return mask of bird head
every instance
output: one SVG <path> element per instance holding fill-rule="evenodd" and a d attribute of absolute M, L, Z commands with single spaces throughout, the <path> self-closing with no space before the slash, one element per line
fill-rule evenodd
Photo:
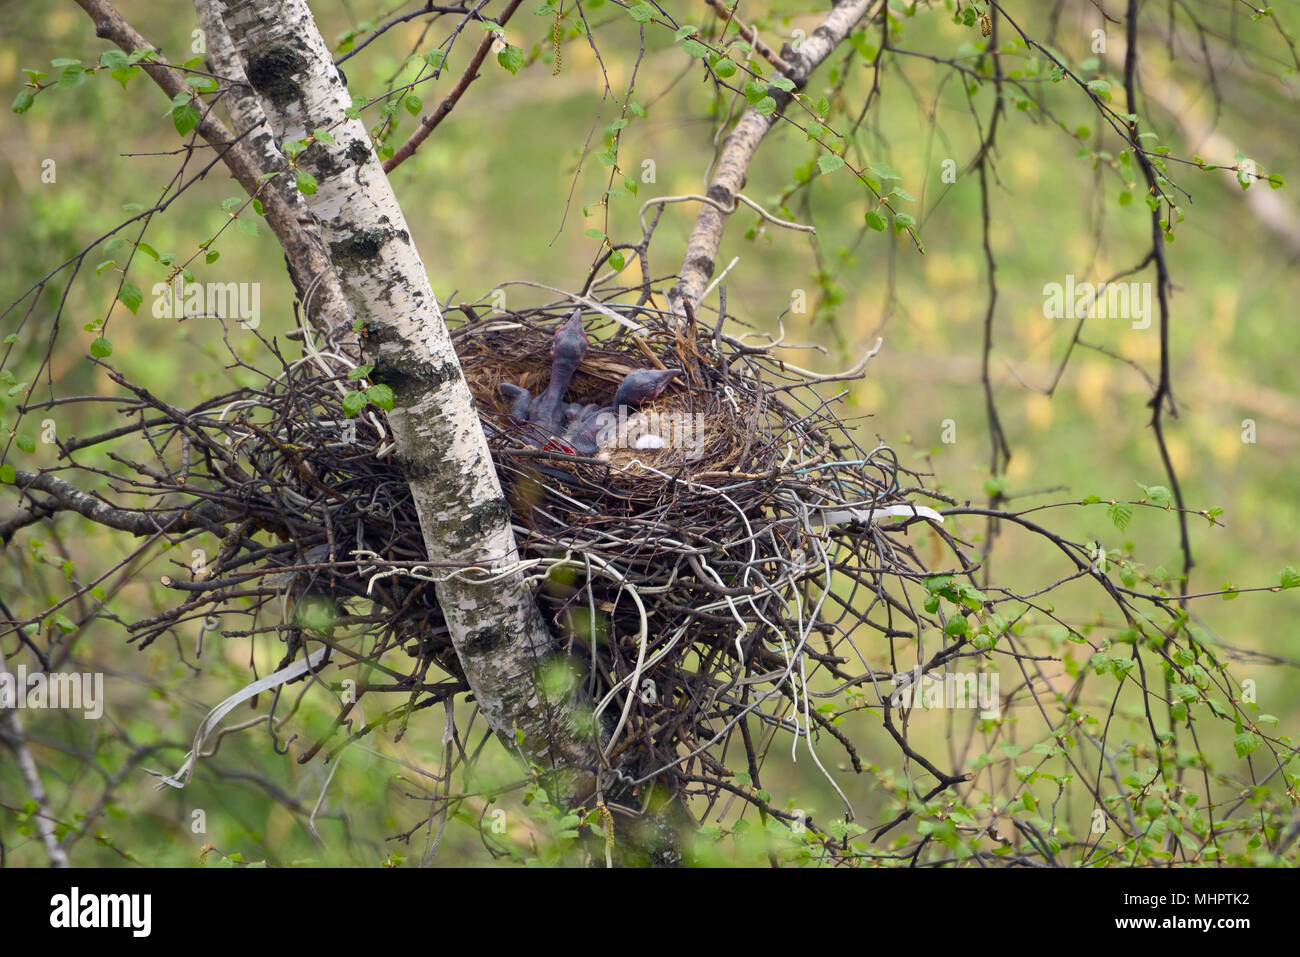
<path fill-rule="evenodd" d="M 627 375 L 614 396 L 614 409 L 624 406 L 638 406 L 645 402 L 659 397 L 673 378 L 680 374 L 679 369 L 638 369 Z"/>
<path fill-rule="evenodd" d="M 571 363 L 575 367 L 585 354 L 589 345 L 589 340 L 581 319 L 581 308 L 577 308 L 572 315 L 556 332 L 551 345 L 551 355 L 553 359 L 562 359 Z"/>

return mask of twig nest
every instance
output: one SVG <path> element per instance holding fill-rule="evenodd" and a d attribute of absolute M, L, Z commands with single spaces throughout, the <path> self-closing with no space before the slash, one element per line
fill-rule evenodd
<path fill-rule="evenodd" d="M 508 406 L 499 384 L 509 381 L 537 394 L 549 379 L 554 330 L 572 315 L 571 305 L 453 323 L 452 334 L 510 502 L 518 550 L 561 647 L 581 663 L 610 774 L 623 781 L 655 781 L 681 791 L 687 774 L 718 787 L 732 775 L 701 747 L 752 715 L 765 723 L 789 723 L 792 708 L 841 744 L 856 767 L 853 748 L 808 701 L 805 674 L 824 668 L 841 684 L 854 676 L 841 668 L 853 658 L 842 644 L 878 633 L 905 634 L 896 618 L 917 615 L 908 603 L 876 601 L 863 611 L 851 606 L 854 595 L 880 596 L 923 573 L 925 566 L 892 519 L 884 526 L 873 515 L 924 524 L 898 491 L 899 466 L 886 445 L 863 448 L 816 377 L 784 362 L 757 336 L 730 337 L 703 324 L 685 325 L 646 309 L 605 304 L 620 320 L 586 312 L 589 341 L 563 401 L 607 405 L 623 378 L 638 368 L 673 368 L 681 371 L 655 400 L 615 420 L 599 459 L 545 450 Z M 186 599 L 131 631 L 145 645 L 194 616 L 220 611 L 223 633 L 237 633 L 235 615 L 247 615 L 249 635 L 272 631 L 287 643 L 286 658 L 320 618 L 347 623 L 357 661 L 384 667 L 415 712 L 448 690 L 425 676 L 433 662 L 463 685 L 435 590 L 418 515 L 379 414 L 349 415 L 344 407 L 348 368 L 341 362 L 336 381 L 321 376 L 313 363 L 288 361 L 268 342 L 283 372 L 229 397 L 228 415 L 202 408 L 166 417 L 171 434 L 197 451 L 184 479 L 150 474 L 157 494 L 196 500 L 225 539 L 212 577 L 182 583 Z M 412 658 L 406 676 L 391 670 L 395 648 Z M 163 447 L 177 438 L 163 430 L 153 437 Z M 235 464 L 224 449 L 242 450 Z"/>

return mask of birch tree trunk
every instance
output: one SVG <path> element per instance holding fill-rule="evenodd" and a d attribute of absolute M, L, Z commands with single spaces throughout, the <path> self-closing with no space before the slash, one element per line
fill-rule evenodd
<path fill-rule="evenodd" d="M 362 121 L 344 115 L 353 103 L 304 0 L 241 0 L 227 4 L 222 18 L 279 146 L 324 129 L 334 141 L 316 140 L 296 158 L 297 167 L 315 177 L 317 190 L 305 198 L 322 231 L 348 303 L 367 327 L 365 340 L 375 366 L 372 378 L 393 388 L 396 404 L 388 418 L 418 512 L 429 560 L 490 569 L 507 568 L 519 560 L 510 515 L 474 405 L 431 286 L 400 209 Z M 598 764 L 597 743 L 587 710 L 571 696 L 561 701 L 542 701 L 536 673 L 554 645 L 547 627 L 519 571 L 480 584 L 482 576 L 446 570 L 436 593 L 467 680 L 492 729 L 513 748 L 520 730 L 524 755 L 545 768 L 569 769 L 563 787 L 584 792 Z"/>

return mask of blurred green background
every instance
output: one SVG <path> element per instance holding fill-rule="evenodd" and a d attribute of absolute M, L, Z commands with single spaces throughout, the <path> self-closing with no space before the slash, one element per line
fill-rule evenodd
<path fill-rule="evenodd" d="M 816 240 L 736 214 L 720 251 L 730 312 L 755 328 L 825 348 L 787 353 L 791 361 L 827 371 L 848 366 L 880 335 L 885 345 L 847 397 L 868 445 L 875 433 L 958 501 L 987 502 L 989 439 L 979 375 L 986 287 L 977 176 L 966 171 L 993 103 L 988 89 L 969 94 L 946 67 L 921 57 L 892 56 L 858 141 L 873 165 L 891 167 L 910 195 L 924 254 L 903 237 L 863 229 L 869 198 L 848 172 L 818 176 L 790 202 L 793 218 L 817 224 Z M 522 7 L 505 30 L 529 61 L 514 77 L 490 59 L 459 107 L 392 179 L 438 296 L 474 301 L 510 279 L 579 289 L 600 246 L 587 229 L 636 242 L 638 206 L 652 196 L 702 192 L 712 147 L 712 90 L 664 30 L 650 30 L 633 97 L 647 112 L 623 130 L 618 160 L 639 191 L 599 204 L 610 172 L 595 159 L 631 76 L 638 29 L 618 6 L 585 3 L 614 97 L 602 102 L 602 69 L 585 40 L 567 35 L 558 74 L 549 55 L 552 19 Z M 109 719 L 94 724 L 54 712 L 24 716 L 60 808 L 70 816 L 93 805 L 113 774 L 112 800 L 74 851 L 75 863 L 114 865 L 125 851 L 147 864 L 193 864 L 203 843 L 250 861 L 377 864 L 390 854 L 418 857 L 420 844 L 388 840 L 418 824 L 441 753 L 442 716 L 423 711 L 400 742 L 380 732 L 347 751 L 323 801 L 318 846 L 284 801 L 311 808 L 331 769 L 292 760 L 335 713 L 326 695 L 307 694 L 287 756 L 271 754 L 264 732 L 231 735 L 188 790 L 154 792 L 151 778 L 126 764 L 127 742 L 167 744 L 140 764 L 173 772 L 202 713 L 247 680 L 253 659 L 264 675 L 277 653 L 209 635 L 197 673 L 194 633 L 136 652 L 115 623 L 98 619 L 77 635 L 75 662 L 109 673 Z M 1083 338 L 1104 350 L 1076 349 L 1052 397 L 1047 395 L 1074 324 L 1043 317 L 1043 286 L 1067 277 L 1098 282 L 1138 263 L 1150 247 L 1147 207 L 1118 200 L 1138 172 L 1118 162 L 1115 138 L 1098 142 L 1096 109 L 1075 88 L 1008 54 L 1003 69 L 1038 70 L 1027 79 L 1060 126 L 1010 101 L 997 142 L 990 231 L 999 288 L 991 375 L 1012 455 L 1004 483 L 1013 505 L 1140 497 L 1139 485 L 1167 484 L 1148 420 L 1159 333 L 1118 320 L 1088 321 Z M 1292 233 L 1265 226 L 1231 173 L 1172 164 L 1172 178 L 1190 194 L 1168 254 L 1174 286 L 1170 348 L 1178 418 L 1167 422 L 1169 450 L 1191 508 L 1223 508 L 1222 527 L 1192 521 L 1193 592 L 1277 584 L 1280 568 L 1297 562 L 1296 302 L 1300 300 L 1298 205 L 1291 189 L 1266 192 Z M 165 98 L 143 75 L 123 88 L 102 72 L 74 89 L 44 91 L 27 114 L 0 113 L 0 287 L 5 305 L 124 218 L 124 204 L 154 202 L 181 162 Z M 57 274 L 40 295 L 4 368 L 29 381 L 52 334 L 52 394 L 118 393 L 84 358 L 97 334 L 111 339 L 115 367 L 167 400 L 185 405 L 234 382 L 216 325 L 153 318 L 149 288 L 166 269 L 138 255 L 130 277 L 147 295 L 138 315 L 112 304 L 118 273 L 89 268 L 109 256 L 92 253 L 70 289 L 57 332 L 52 326 L 68 273 Z M 1246 50 L 1216 71 L 1222 110 L 1188 50 L 1157 40 L 1144 51 L 1143 86 L 1189 98 L 1172 116 L 1156 106 L 1144 111 L 1175 156 L 1232 163 L 1174 122 L 1196 117 L 1267 172 L 1288 176 L 1300 131 L 1292 53 L 1272 24 L 1193 5 Z M 0 558 L 0 595 L 23 614 L 64 594 L 63 560 L 73 560 L 80 581 L 123 544 L 112 535 L 64 517 L 59 548 L 37 527 L 20 534 Z M 75 4 L 0 3 L 0 73 L 15 96 L 24 74 L 62 56 L 92 62 L 107 47 Z M 1300 591 L 1197 600 L 1198 622 L 1225 643 L 1297 661 Z M 217 242 L 219 262 L 195 267 L 196 279 L 261 283 L 264 334 L 293 328 L 292 290 L 271 232 L 262 224 L 254 237 L 228 229 Z M 1099 505 L 1039 514 L 1065 535 L 1120 551 L 1130 542 L 1147 568 L 1178 569 L 1177 522 L 1166 512 L 1139 509 L 1121 534 Z M 186 259 L 229 218 L 220 203 L 241 193 L 220 166 L 152 223 L 147 241 Z M 415 72 L 407 57 L 430 47 L 419 19 L 392 30 L 344 65 L 352 94 L 362 103 Z M 750 170 L 746 193 L 773 210 L 817 152 L 800 132 L 778 124 Z M 843 723 L 865 756 L 893 772 L 839 777 L 865 824 L 880 821 L 897 757 L 875 718 L 854 713 Z M 765 788 L 826 818 L 844 813 L 803 750 L 792 764 L 787 741 L 774 748 Z M 174 61 L 188 59 L 195 23 L 190 5 L 122 0 L 121 14 Z M 1050 551 L 1007 530 L 991 560 L 996 581 L 1028 591 L 1067 571 Z M 900 47 L 969 61 L 979 31 L 954 24 L 942 5 L 905 17 Z M 1086 72 L 1092 30 L 1105 26 L 1091 3 L 1076 2 L 1056 20 L 1055 47 L 1090 77 L 1115 73 L 1103 61 Z M 1259 705 L 1295 728 L 1296 670 L 1247 658 L 1236 673 L 1257 680 Z M 172 599 L 150 584 L 168 568 L 168 557 L 136 570 L 110 608 L 125 621 L 149 616 Z M 677 203 L 665 211 L 650 252 L 655 276 L 675 273 L 696 207 Z M 472 799 L 444 836 L 438 863 L 490 864 L 475 822 L 484 805 Z M 853 62 L 843 93 L 855 116 L 873 79 L 861 55 L 847 47 L 808 84 L 813 98 L 832 89 L 832 70 Z M 390 11 L 383 3 L 314 2 L 323 34 L 331 41 Z M 804 5 L 781 3 L 743 14 L 773 43 L 820 19 Z M 40 864 L 44 856 L 15 813 L 0 809 L 0 830 L 13 863 Z M 60 435 L 87 434 L 112 422 L 112 405 L 74 406 L 55 415 Z M 451 87 L 481 31 L 460 38 L 442 80 L 418 87 L 426 113 Z M 1069 588 L 1054 596 L 1061 612 L 1081 622 L 1104 614 L 1090 589 Z M 0 805 L 20 809 L 24 795 L 7 752 L 0 752 Z M 526 849 L 539 823 L 515 812 L 517 792 L 502 799 L 515 846 Z M 914 718 L 912 735 L 941 747 L 949 732 L 938 715 Z M 1051 4 L 1030 4 L 1021 26 L 1044 37 Z M 26 457 L 11 447 L 6 460 L 23 467 L 54 463 L 51 445 Z M 38 429 L 17 417 L 11 397 L 0 411 L 5 433 Z M 393 113 L 399 145 L 418 121 L 403 108 Z M 704 6 L 675 4 L 678 21 L 704 23 Z M 0 321 L 0 335 L 16 330 L 30 298 Z M 507 307 L 547 300 L 511 285 Z M 518 773 L 503 758 L 484 765 L 506 782 Z M 807 313 L 788 312 L 798 289 L 808 294 Z M 956 523 L 957 532 L 978 540 L 983 523 Z M 1243 442 L 1243 420 L 1255 422 L 1257 442 Z M 941 442 L 945 419 L 955 424 L 956 442 Z M 1206 746 L 1230 762 L 1231 741 Z M 194 810 L 206 812 L 206 832 L 193 831 Z M 427 36 L 441 41 L 451 26 L 445 18 Z M 955 160 L 956 183 L 941 178 L 947 159 Z M 369 127 L 380 123 L 378 104 L 363 114 Z M 734 861 L 763 860 L 738 846 Z M 252 337 L 237 346 L 255 360 Z M 1143 24 L 1160 38 L 1161 17 Z M 87 770 L 95 751 L 104 774 Z"/>

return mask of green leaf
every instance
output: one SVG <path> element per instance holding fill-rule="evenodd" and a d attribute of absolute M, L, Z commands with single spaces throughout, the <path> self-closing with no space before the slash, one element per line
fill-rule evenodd
<path fill-rule="evenodd" d="M 12 104 L 11 109 L 13 113 L 20 114 L 27 112 L 33 104 L 35 97 L 33 92 L 29 89 L 24 88 L 19 91 Z"/>
<path fill-rule="evenodd" d="M 35 445 L 34 441 L 31 437 L 24 434 L 21 434 L 15 437 L 15 443 L 20 450 L 29 454 L 34 453 L 35 449 Z"/>
<path fill-rule="evenodd" d="M 117 298 L 133 313 L 137 313 L 139 308 L 143 301 L 143 293 L 138 287 L 131 283 L 127 282 L 123 284 Z"/>
<path fill-rule="evenodd" d="M 652 20 L 656 12 L 654 7 L 647 3 L 643 2 L 638 2 L 631 5 L 626 8 L 627 12 L 632 19 L 639 23 L 646 23 Z"/>
<path fill-rule="evenodd" d="M 351 418 L 358 414 L 366 405 L 368 400 L 366 394 L 359 391 L 354 390 L 345 394 L 342 401 L 342 406 L 345 416 Z"/>
<path fill-rule="evenodd" d="M 719 78 L 727 79 L 736 74 L 738 67 L 735 61 L 728 58 L 724 58 L 719 60 L 714 67 L 714 71 Z"/>
<path fill-rule="evenodd" d="M 112 354 L 113 350 L 111 343 L 106 338 L 100 337 L 92 341 L 90 347 L 90 351 L 93 356 L 97 358 L 105 358 Z"/>
<path fill-rule="evenodd" d="M 682 44 L 682 50 L 688 55 L 693 57 L 703 59 L 708 57 L 710 51 L 705 45 L 694 39 L 686 39 Z"/>
<path fill-rule="evenodd" d="M 818 158 L 818 166 L 823 174 L 827 174 L 837 170 L 845 165 L 843 158 L 835 154 L 825 154 Z"/>
<path fill-rule="evenodd" d="M 16 469 L 11 464 L 0 464 L 0 483 L 9 484 L 15 484 L 16 480 Z"/>
<path fill-rule="evenodd" d="M 200 119 L 200 114 L 191 104 L 190 95 L 186 93 L 178 93 L 173 99 L 170 111 L 176 131 L 179 135 L 184 136 L 190 133 L 197 126 Z"/>
<path fill-rule="evenodd" d="M 418 96 L 408 93 L 403 99 L 403 105 L 409 114 L 418 117 L 422 109 L 422 100 Z"/>
<path fill-rule="evenodd" d="M 951 587 L 954 579 L 952 575 L 948 574 L 942 574 L 940 575 L 930 575 L 923 579 L 923 584 L 927 591 L 932 594 L 937 594 Z"/>
<path fill-rule="evenodd" d="M 1238 756 L 1243 758 L 1251 754 L 1262 744 L 1262 740 L 1255 732 L 1243 731 L 1235 736 L 1233 740 L 1234 748 Z"/>
<path fill-rule="evenodd" d="M 443 50 L 439 49 L 435 49 L 425 53 L 423 58 L 428 65 L 436 70 L 441 67 L 445 59 L 445 54 Z"/>
<path fill-rule="evenodd" d="M 121 67 L 113 69 L 109 74 L 125 89 L 128 80 L 140 72 L 140 67 L 133 65 L 128 67 Z"/>
<path fill-rule="evenodd" d="M 1300 574 L 1293 566 L 1286 566 L 1279 574 L 1280 587 L 1284 589 L 1294 588 L 1300 586 Z"/>
<path fill-rule="evenodd" d="M 85 68 L 78 63 L 66 67 L 61 74 L 56 84 L 58 88 L 71 89 L 80 86 L 84 81 L 87 74 Z"/>
<path fill-rule="evenodd" d="M 1164 486 L 1156 485 L 1150 487 L 1137 483 L 1142 490 L 1145 498 L 1152 504 L 1162 507 L 1168 507 L 1172 501 L 1172 496 L 1170 490 Z"/>
<path fill-rule="evenodd" d="M 297 169 L 296 182 L 298 190 L 305 195 L 310 195 L 315 193 L 318 187 L 316 179 L 309 173 L 302 169 Z"/>
<path fill-rule="evenodd" d="M 512 74 L 517 74 L 519 70 L 524 64 L 524 55 L 521 48 L 509 44 L 498 53 L 497 58 L 499 64 Z"/>
<path fill-rule="evenodd" d="M 347 374 L 347 379 L 351 381 L 356 381 L 368 377 L 373 370 L 373 364 L 361 365 L 349 370 Z"/>
<path fill-rule="evenodd" d="M 382 384 L 375 384 L 367 390 L 366 395 L 369 401 L 386 412 L 391 411 L 394 405 L 394 395 L 392 389 L 388 385 Z"/>
<path fill-rule="evenodd" d="M 951 636 L 965 636 L 968 632 L 968 622 L 965 616 L 957 615 L 949 619 L 944 629 L 945 634 Z"/>
<path fill-rule="evenodd" d="M 609 261 L 611 267 L 617 271 L 623 269 L 626 263 L 626 258 L 621 250 L 615 250 L 610 254 Z"/>
<path fill-rule="evenodd" d="M 209 250 L 205 256 L 205 263 L 210 265 L 218 260 L 220 256 L 220 252 L 215 250 Z"/>
<path fill-rule="evenodd" d="M 1108 507 L 1107 512 L 1108 516 L 1112 522 L 1121 532 L 1125 530 L 1132 516 L 1132 507 L 1126 503 L 1120 502 L 1115 502 Z"/>
<path fill-rule="evenodd" d="M 866 211 L 865 218 L 865 222 L 867 226 L 876 231 L 885 231 L 887 224 L 885 218 L 875 209 Z"/>

